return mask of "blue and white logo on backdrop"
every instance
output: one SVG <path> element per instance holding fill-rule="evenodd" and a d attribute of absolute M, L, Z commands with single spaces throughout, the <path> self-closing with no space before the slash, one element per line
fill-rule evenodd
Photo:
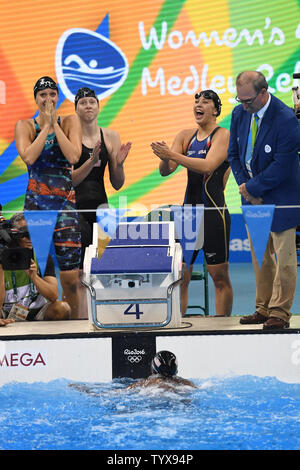
<path fill-rule="evenodd" d="M 72 28 L 64 32 L 58 41 L 55 60 L 57 77 L 61 89 L 66 98 L 73 102 L 78 89 L 85 86 L 94 90 L 99 100 L 104 98 L 115 92 L 122 84 L 125 80 L 128 74 L 129 69 L 127 59 L 121 49 L 109 39 L 108 15 L 99 26 L 96 32 L 88 29 L 80 28 Z"/>

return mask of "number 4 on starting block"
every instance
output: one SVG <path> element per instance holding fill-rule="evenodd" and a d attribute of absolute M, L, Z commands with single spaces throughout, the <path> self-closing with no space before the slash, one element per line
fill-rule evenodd
<path fill-rule="evenodd" d="M 130 304 L 128 308 L 124 311 L 124 315 L 136 315 L 136 319 L 138 320 L 140 319 L 140 315 L 144 314 L 143 313 L 139 308 L 139 304 Z M 135 309 L 134 311 L 134 307 L 135 305 Z"/>

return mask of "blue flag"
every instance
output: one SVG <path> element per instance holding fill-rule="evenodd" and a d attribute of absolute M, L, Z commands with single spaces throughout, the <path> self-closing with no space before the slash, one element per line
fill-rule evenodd
<path fill-rule="evenodd" d="M 247 225 L 251 239 L 253 248 L 260 268 L 263 259 L 267 243 L 269 238 L 274 211 L 276 205 L 253 205 L 249 206 L 242 206 L 243 217 L 246 225 Z"/>
<path fill-rule="evenodd" d="M 194 206 L 186 204 L 182 206 L 172 206 L 171 211 L 173 215 L 176 236 L 182 248 L 184 261 L 189 266 L 191 262 L 194 251 L 202 248 L 204 239 L 204 205 L 198 205 Z"/>
<path fill-rule="evenodd" d="M 128 211 L 128 209 L 118 208 L 118 209 L 107 207 L 103 207 L 101 206 L 97 208 L 96 216 L 98 225 L 108 237 L 113 238 L 115 236 L 120 220 L 124 214 Z"/>
<path fill-rule="evenodd" d="M 44 276 L 45 271 L 50 250 L 54 229 L 56 224 L 58 211 L 44 211 L 24 211 L 24 215 L 27 225 L 34 251 L 42 276 Z"/>

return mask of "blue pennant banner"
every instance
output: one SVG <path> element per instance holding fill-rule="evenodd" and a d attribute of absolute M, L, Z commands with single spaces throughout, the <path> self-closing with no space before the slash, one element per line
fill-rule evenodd
<path fill-rule="evenodd" d="M 116 209 L 105 206 L 103 207 L 101 206 L 97 208 L 96 216 L 98 225 L 104 232 L 103 236 L 107 237 L 114 238 L 115 234 L 116 234 L 117 228 L 122 217 L 129 209 L 121 208 Z M 101 235 L 101 231 L 100 233 L 99 235 Z"/>
<path fill-rule="evenodd" d="M 58 211 L 24 211 L 24 215 L 27 225 L 34 251 L 38 264 L 42 276 L 44 276 L 45 271 L 52 241 L 53 234 L 57 219 Z"/>
<path fill-rule="evenodd" d="M 173 215 L 176 237 L 180 242 L 183 252 L 183 256 L 185 263 L 189 266 L 191 263 L 194 250 L 199 250 L 202 248 L 204 240 L 204 205 L 198 205 L 194 206 L 190 205 L 184 205 L 182 206 L 172 206 L 170 209 Z"/>
<path fill-rule="evenodd" d="M 248 229 L 251 239 L 253 248 L 260 268 L 262 263 L 267 243 L 269 238 L 274 211 L 276 205 L 254 205 L 252 206 L 242 206 L 242 210 L 245 223 L 247 225 Z"/>

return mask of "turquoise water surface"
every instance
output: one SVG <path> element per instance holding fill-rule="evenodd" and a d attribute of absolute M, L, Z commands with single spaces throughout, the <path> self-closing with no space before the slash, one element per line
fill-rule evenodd
<path fill-rule="evenodd" d="M 59 380 L 48 383 L 21 384 L 13 383 L 0 387 L 0 449 L 9 450 L 159 450 L 238 450 L 262 449 L 275 450 L 293 450 L 300 449 L 300 384 L 289 384 L 283 383 L 274 378 L 261 378 L 250 376 L 239 377 L 203 380 L 194 380 L 198 389 L 182 388 L 176 392 L 167 392 L 156 388 L 126 390 L 126 385 L 132 381 L 128 379 L 115 380 L 110 383 L 86 384 L 73 384 L 65 380 Z"/>

